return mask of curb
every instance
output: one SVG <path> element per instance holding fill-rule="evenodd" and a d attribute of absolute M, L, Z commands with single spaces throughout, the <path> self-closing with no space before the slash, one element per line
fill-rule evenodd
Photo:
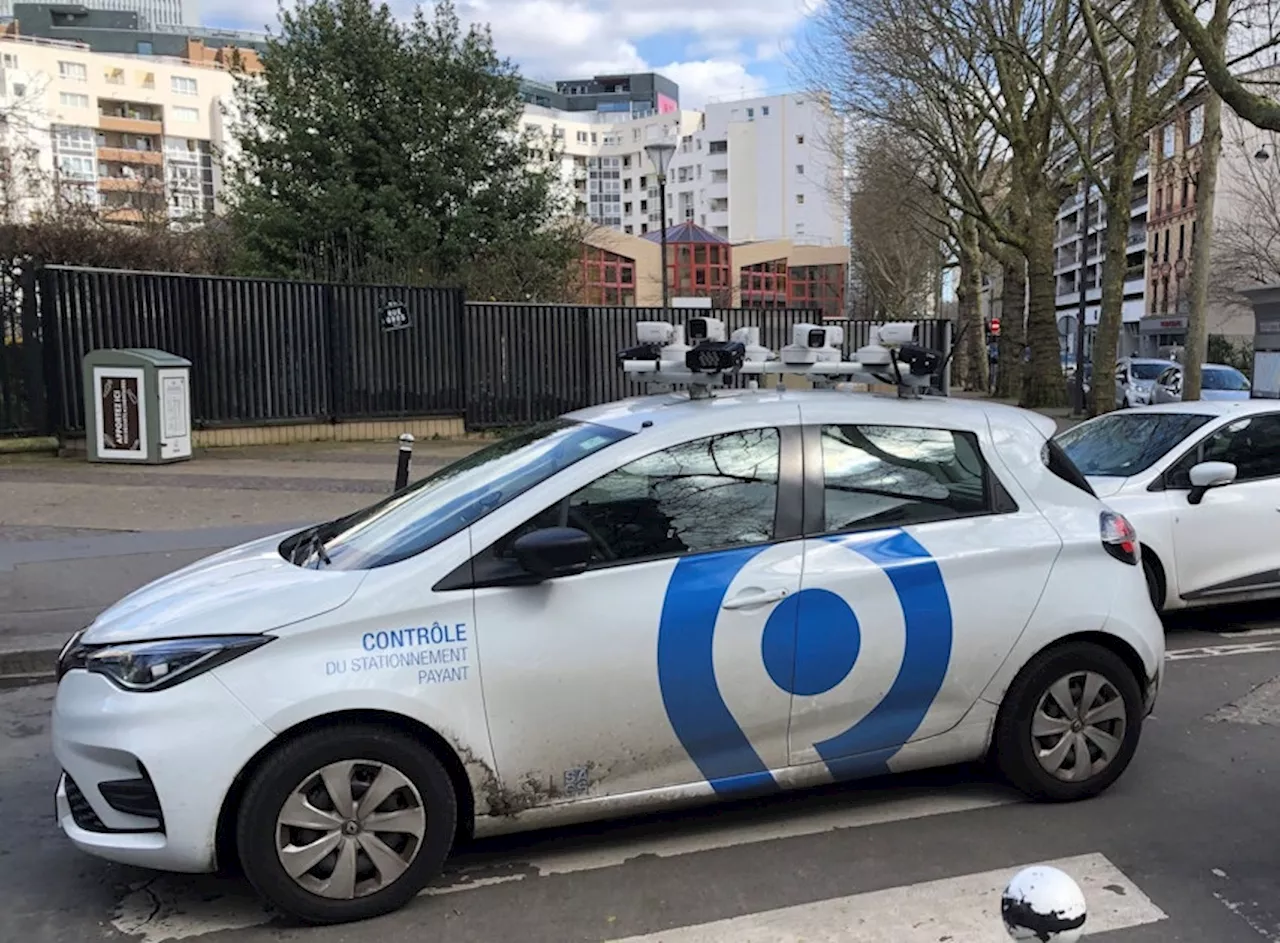
<path fill-rule="evenodd" d="M 56 677 L 56 664 L 60 649 L 35 650 L 8 652 L 0 652 L 0 688 L 52 682 Z"/>

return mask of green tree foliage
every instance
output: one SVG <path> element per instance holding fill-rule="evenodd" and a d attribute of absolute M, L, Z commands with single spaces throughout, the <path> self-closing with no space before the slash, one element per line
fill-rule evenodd
<path fill-rule="evenodd" d="M 532 141 L 521 130 L 517 75 L 510 63 L 497 57 L 488 29 L 462 29 L 451 0 L 444 0 L 406 23 L 395 20 L 387 6 L 364 0 L 297 0 L 293 9 L 281 9 L 281 30 L 266 50 L 263 75 L 242 77 L 237 91 L 235 124 L 241 152 L 230 161 L 231 221 L 243 252 L 239 267 L 252 274 L 460 285 L 476 296 L 548 301 L 562 296 L 578 244 L 574 228 L 553 222 L 563 209 L 554 153 L 537 169 L 529 166 Z M 502 259 L 519 259 L 524 268 L 517 274 Z"/>

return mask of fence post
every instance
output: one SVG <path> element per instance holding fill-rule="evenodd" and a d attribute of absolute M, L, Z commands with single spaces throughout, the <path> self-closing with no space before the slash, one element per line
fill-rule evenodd
<path fill-rule="evenodd" d="M 404 433 L 399 436 L 399 447 L 397 467 L 394 490 L 397 494 L 408 485 L 411 460 L 415 437 L 409 433 Z"/>
<path fill-rule="evenodd" d="M 951 388 L 951 375 L 953 359 L 950 355 L 953 342 L 953 325 L 950 319 L 941 320 L 943 340 L 943 354 L 946 359 L 942 375 L 940 378 L 941 390 L 944 395 L 949 395 Z"/>
<path fill-rule="evenodd" d="M 322 290 L 322 301 L 325 332 L 326 381 L 328 385 L 328 414 L 330 423 L 335 425 L 340 422 L 344 401 L 342 384 L 341 353 L 343 346 L 341 342 L 339 320 L 335 296 L 337 292 L 332 284 L 325 284 Z"/>
<path fill-rule="evenodd" d="M 46 371 L 47 342 L 42 329 L 39 290 L 41 280 L 38 275 L 39 263 L 32 258 L 23 259 L 19 282 L 22 298 L 21 327 L 24 379 L 32 427 L 39 435 L 51 435 L 54 430 L 50 417 L 48 383 L 57 376 Z"/>
<path fill-rule="evenodd" d="M 593 380 L 599 365 L 595 363 L 594 351 L 591 341 L 592 320 L 590 308 L 584 306 L 578 308 L 578 318 L 579 328 L 578 333 L 581 380 L 580 394 L 576 407 L 583 408 L 595 405 L 592 401 Z"/>
<path fill-rule="evenodd" d="M 460 397 L 460 406 L 463 412 L 464 428 L 471 432 L 472 395 L 471 384 L 472 357 L 465 291 L 459 288 L 451 291 L 449 296 L 455 310 L 456 325 L 455 354 L 457 371 L 456 375 L 459 379 Z"/>

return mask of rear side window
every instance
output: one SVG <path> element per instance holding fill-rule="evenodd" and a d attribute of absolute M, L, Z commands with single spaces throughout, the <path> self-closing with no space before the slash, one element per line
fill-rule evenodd
<path fill-rule="evenodd" d="M 833 534 L 857 530 L 931 522 L 991 513 L 994 509 L 989 477 L 975 437 L 970 433 L 933 429 L 864 425 L 826 425 L 821 431 L 825 500 L 824 533 Z"/>
<path fill-rule="evenodd" d="M 1085 477 L 1059 445 L 1054 440 L 1047 440 L 1042 450 L 1042 460 L 1049 471 L 1056 476 L 1092 496 L 1096 497 L 1096 493 Z"/>

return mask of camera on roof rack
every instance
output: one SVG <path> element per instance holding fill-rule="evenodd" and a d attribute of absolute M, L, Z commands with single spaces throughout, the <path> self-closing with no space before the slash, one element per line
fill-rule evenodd
<path fill-rule="evenodd" d="M 904 344 L 899 348 L 898 355 L 899 360 L 907 365 L 911 374 L 917 376 L 931 376 L 939 371 L 943 358 L 940 352 L 912 344 Z"/>
<path fill-rule="evenodd" d="M 669 322 L 655 321 L 641 321 L 636 324 L 637 345 L 624 349 L 617 354 L 618 363 L 630 360 L 639 361 L 661 361 L 663 349 L 672 343 L 677 333 L 675 326 Z"/>
<path fill-rule="evenodd" d="M 685 365 L 688 370 L 699 373 L 716 373 L 738 370 L 745 360 L 745 344 L 736 340 L 726 340 L 726 330 L 723 320 L 709 317 L 694 317 L 687 320 L 686 335 L 691 347 L 685 355 Z"/>
<path fill-rule="evenodd" d="M 780 357 L 784 363 L 791 365 L 803 365 L 820 363 L 839 362 L 842 355 L 843 329 L 835 326 L 825 326 L 808 323 L 800 323 L 793 326 L 792 343 L 782 348 Z"/>
<path fill-rule="evenodd" d="M 912 322 L 890 322 L 875 327 L 875 343 L 888 347 L 898 347 L 912 344 L 915 338 L 916 324 Z"/>

